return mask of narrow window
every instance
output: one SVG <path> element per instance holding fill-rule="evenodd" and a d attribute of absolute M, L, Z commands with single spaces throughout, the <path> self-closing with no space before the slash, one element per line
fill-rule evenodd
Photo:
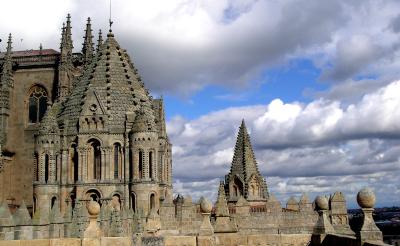
<path fill-rule="evenodd" d="M 49 157 L 46 153 L 45 158 L 45 168 L 44 166 L 45 170 L 45 183 L 47 183 L 49 178 Z"/>
<path fill-rule="evenodd" d="M 78 173 L 79 169 L 78 164 L 78 154 L 76 146 L 74 146 L 73 151 L 73 155 L 72 159 L 73 165 L 73 179 L 75 182 L 78 181 Z"/>
<path fill-rule="evenodd" d="M 135 193 L 132 193 L 131 196 L 131 207 L 134 212 L 136 212 L 136 197 Z"/>
<path fill-rule="evenodd" d="M 101 179 L 101 155 L 100 142 L 97 140 L 93 139 L 89 142 L 91 143 L 93 163 L 93 175 L 94 179 L 99 180 Z"/>
<path fill-rule="evenodd" d="M 153 151 L 149 152 L 149 178 L 152 179 L 153 179 L 153 152 L 151 152 Z"/>
<path fill-rule="evenodd" d="M 119 175 L 119 167 L 120 151 L 120 145 L 118 144 L 114 144 L 114 179 L 118 179 Z"/>
<path fill-rule="evenodd" d="M 133 178 L 133 162 L 132 151 L 129 147 L 129 177 L 131 181 Z"/>
<path fill-rule="evenodd" d="M 28 103 L 29 101 L 28 109 L 29 123 L 36 123 L 40 122 L 44 115 L 47 109 L 47 105 L 48 97 L 46 92 L 44 88 L 39 86 L 36 86 L 31 89 L 31 94 L 30 92 Z"/>
<path fill-rule="evenodd" d="M 139 178 L 142 178 L 143 166 L 143 152 L 141 151 L 139 151 Z"/>
<path fill-rule="evenodd" d="M 155 197 L 154 193 L 150 195 L 150 210 L 153 210 L 155 207 Z"/>
<path fill-rule="evenodd" d="M 55 181 L 59 180 L 58 179 L 58 169 L 59 161 L 58 160 L 59 156 L 57 154 L 55 160 L 56 160 L 55 167 Z"/>
<path fill-rule="evenodd" d="M 51 207 L 52 209 L 55 204 L 57 199 L 56 197 L 52 197 L 51 202 Z"/>

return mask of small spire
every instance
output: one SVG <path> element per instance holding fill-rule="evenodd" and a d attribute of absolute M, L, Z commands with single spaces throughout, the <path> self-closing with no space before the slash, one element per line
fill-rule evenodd
<path fill-rule="evenodd" d="M 225 195 L 224 181 L 221 181 L 219 186 L 217 202 L 216 203 L 216 215 L 219 216 L 229 216 L 229 212 Z"/>
<path fill-rule="evenodd" d="M 11 55 L 11 51 L 12 47 L 11 44 L 12 46 L 12 34 L 10 33 L 8 38 L 7 47 L 7 55 Z"/>
<path fill-rule="evenodd" d="M 112 9 L 111 6 L 111 0 L 110 0 L 109 9 L 110 13 L 109 14 L 109 32 L 111 35 L 112 31 L 112 26 L 113 22 L 111 18 Z"/>
<path fill-rule="evenodd" d="M 101 29 L 99 29 L 98 41 L 97 39 L 98 43 L 97 46 L 97 53 L 99 51 L 101 46 L 103 42 L 102 33 Z"/>
<path fill-rule="evenodd" d="M 0 82 L 2 83 L 10 79 L 12 75 L 12 36 L 10 32 L 8 39 L 6 51 L 6 53 L 4 57 L 4 62 L 2 70 L 0 72 Z"/>
<path fill-rule="evenodd" d="M 83 58 L 84 60 L 84 64 L 87 64 L 91 62 L 93 55 L 94 48 L 93 47 L 93 38 L 91 26 L 91 22 L 90 16 L 87 20 L 86 28 L 85 32 L 84 41 L 82 49 Z"/>
<path fill-rule="evenodd" d="M 71 24 L 71 17 L 69 13 L 68 12 L 67 19 L 65 30 L 65 39 L 67 40 L 65 40 L 68 50 L 69 48 L 72 52 L 73 47 L 71 33 L 72 33 L 71 30 L 72 29 Z"/>
<path fill-rule="evenodd" d="M 60 46 L 60 50 L 62 50 L 65 44 L 65 22 L 63 22 L 62 26 L 61 41 Z"/>

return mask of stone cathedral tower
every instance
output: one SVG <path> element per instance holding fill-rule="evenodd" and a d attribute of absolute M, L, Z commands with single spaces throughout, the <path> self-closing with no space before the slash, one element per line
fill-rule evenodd
<path fill-rule="evenodd" d="M 265 179 L 260 174 L 251 144 L 250 138 L 246 128 L 245 122 L 243 120 L 240 127 L 234 151 L 234 154 L 231 166 L 230 173 L 225 176 L 225 190 L 228 202 L 232 203 L 236 203 L 241 196 L 252 204 L 262 203 L 268 200 L 269 195 Z"/>
<path fill-rule="evenodd" d="M 96 52 L 94 46 L 90 18 L 86 25 L 82 53 L 72 53 L 73 46 L 71 34 L 71 20 L 69 14 L 65 25 L 63 25 L 60 52 L 39 49 L 33 57 L 27 57 L 35 64 L 28 64 L 25 73 L 30 75 L 39 67 L 41 71 L 47 68 L 48 74 L 36 77 L 37 83 L 26 85 L 28 97 L 26 102 L 27 114 L 20 131 L 25 132 L 24 150 L 31 153 L 22 161 L 24 154 L 14 142 L 7 142 L 7 149 L 2 145 L 3 153 L 10 149 L 8 159 L 11 163 L 5 168 L 14 176 L 18 168 L 29 167 L 26 177 L 18 182 L 28 187 L 34 187 L 20 197 L 12 198 L 16 205 L 25 200 L 29 206 L 32 201 L 33 210 L 40 209 L 42 214 L 47 214 L 55 204 L 59 204 L 62 212 L 70 205 L 93 199 L 104 205 L 109 205 L 119 209 L 132 209 L 146 214 L 158 210 L 161 202 L 165 200 L 172 201 L 172 174 L 171 147 L 166 131 L 163 100 L 151 97 L 128 54 L 119 44 L 110 28 L 104 43 L 100 31 Z M 12 89 L 12 74 L 23 73 L 19 70 L 25 60 L 18 61 L 15 53 L 11 54 L 11 36 L 2 67 L 2 99 Z M 4 172 L 0 171 L 0 183 L 9 185 Z M 14 194 L 3 190 L 0 199 L 8 199 Z M 2 118 L 8 117 L 6 103 L 2 108 Z M 2 132 L 14 133 L 3 122 Z M 10 72 L 12 65 L 12 57 L 19 66 L 14 66 L 14 71 Z M 2 134 L 2 142 L 6 139 Z"/>

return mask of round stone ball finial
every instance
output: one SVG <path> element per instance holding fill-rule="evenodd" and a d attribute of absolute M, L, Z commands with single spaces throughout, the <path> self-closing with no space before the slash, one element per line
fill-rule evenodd
<path fill-rule="evenodd" d="M 324 196 L 320 196 L 320 195 L 316 197 L 315 201 L 316 209 L 319 210 L 328 210 L 329 208 L 329 206 L 327 198 Z"/>
<path fill-rule="evenodd" d="M 367 187 L 360 190 L 357 195 L 357 201 L 360 207 L 363 208 L 373 208 L 375 204 L 376 198 L 374 192 L 369 188 Z"/>
<path fill-rule="evenodd" d="M 200 207 L 203 213 L 210 213 L 212 210 L 212 203 L 205 198 L 203 197 L 201 198 Z"/>
<path fill-rule="evenodd" d="M 86 206 L 88 211 L 89 215 L 93 216 L 97 216 L 100 212 L 100 207 L 99 203 L 96 203 L 98 202 L 91 200 L 93 201 L 88 202 Z"/>

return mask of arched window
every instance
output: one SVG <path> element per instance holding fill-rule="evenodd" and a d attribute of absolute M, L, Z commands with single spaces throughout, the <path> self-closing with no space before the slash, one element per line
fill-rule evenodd
<path fill-rule="evenodd" d="M 29 119 L 29 123 L 36 123 L 40 122 L 46 111 L 47 107 L 48 96 L 46 91 L 43 87 L 39 86 L 36 86 L 31 89 L 31 91 L 29 95 L 29 103 L 28 107 L 29 113 L 28 111 Z"/>
<path fill-rule="evenodd" d="M 139 151 L 139 178 L 142 178 L 143 166 L 143 152 L 141 151 Z"/>
<path fill-rule="evenodd" d="M 151 150 L 149 153 L 149 178 L 152 179 L 153 179 L 153 153 Z"/>
<path fill-rule="evenodd" d="M 155 195 L 153 192 L 150 196 L 150 211 L 154 209 L 155 209 Z"/>
<path fill-rule="evenodd" d="M 71 160 L 72 158 L 73 172 L 73 181 L 78 181 L 78 173 L 79 169 L 78 164 L 78 154 L 76 146 L 73 146 L 73 154 Z"/>
<path fill-rule="evenodd" d="M 91 149 L 92 160 L 93 174 L 93 178 L 97 180 L 100 180 L 101 178 L 101 156 L 100 143 L 99 141 L 95 139 L 91 139 L 89 142 Z"/>
<path fill-rule="evenodd" d="M 44 169 L 45 177 L 45 181 L 47 184 L 49 177 L 49 156 L 47 153 L 45 156 L 45 165 L 44 167 L 45 171 Z"/>
<path fill-rule="evenodd" d="M 131 195 L 131 207 L 134 212 L 136 212 L 136 197 L 135 193 L 132 192 Z"/>
<path fill-rule="evenodd" d="M 119 175 L 119 168 L 121 161 L 121 148 L 120 144 L 116 143 L 115 145 L 114 143 L 114 179 L 118 179 Z"/>
<path fill-rule="evenodd" d="M 233 194 L 235 197 L 242 196 L 243 194 L 243 185 L 241 181 L 236 177 L 235 177 L 233 185 Z"/>
<path fill-rule="evenodd" d="M 133 160 L 132 151 L 129 147 L 129 179 L 132 180 L 133 178 Z"/>
<path fill-rule="evenodd" d="M 57 199 L 54 195 L 54 197 L 52 197 L 51 202 L 51 207 L 52 209 L 55 204 Z"/>

